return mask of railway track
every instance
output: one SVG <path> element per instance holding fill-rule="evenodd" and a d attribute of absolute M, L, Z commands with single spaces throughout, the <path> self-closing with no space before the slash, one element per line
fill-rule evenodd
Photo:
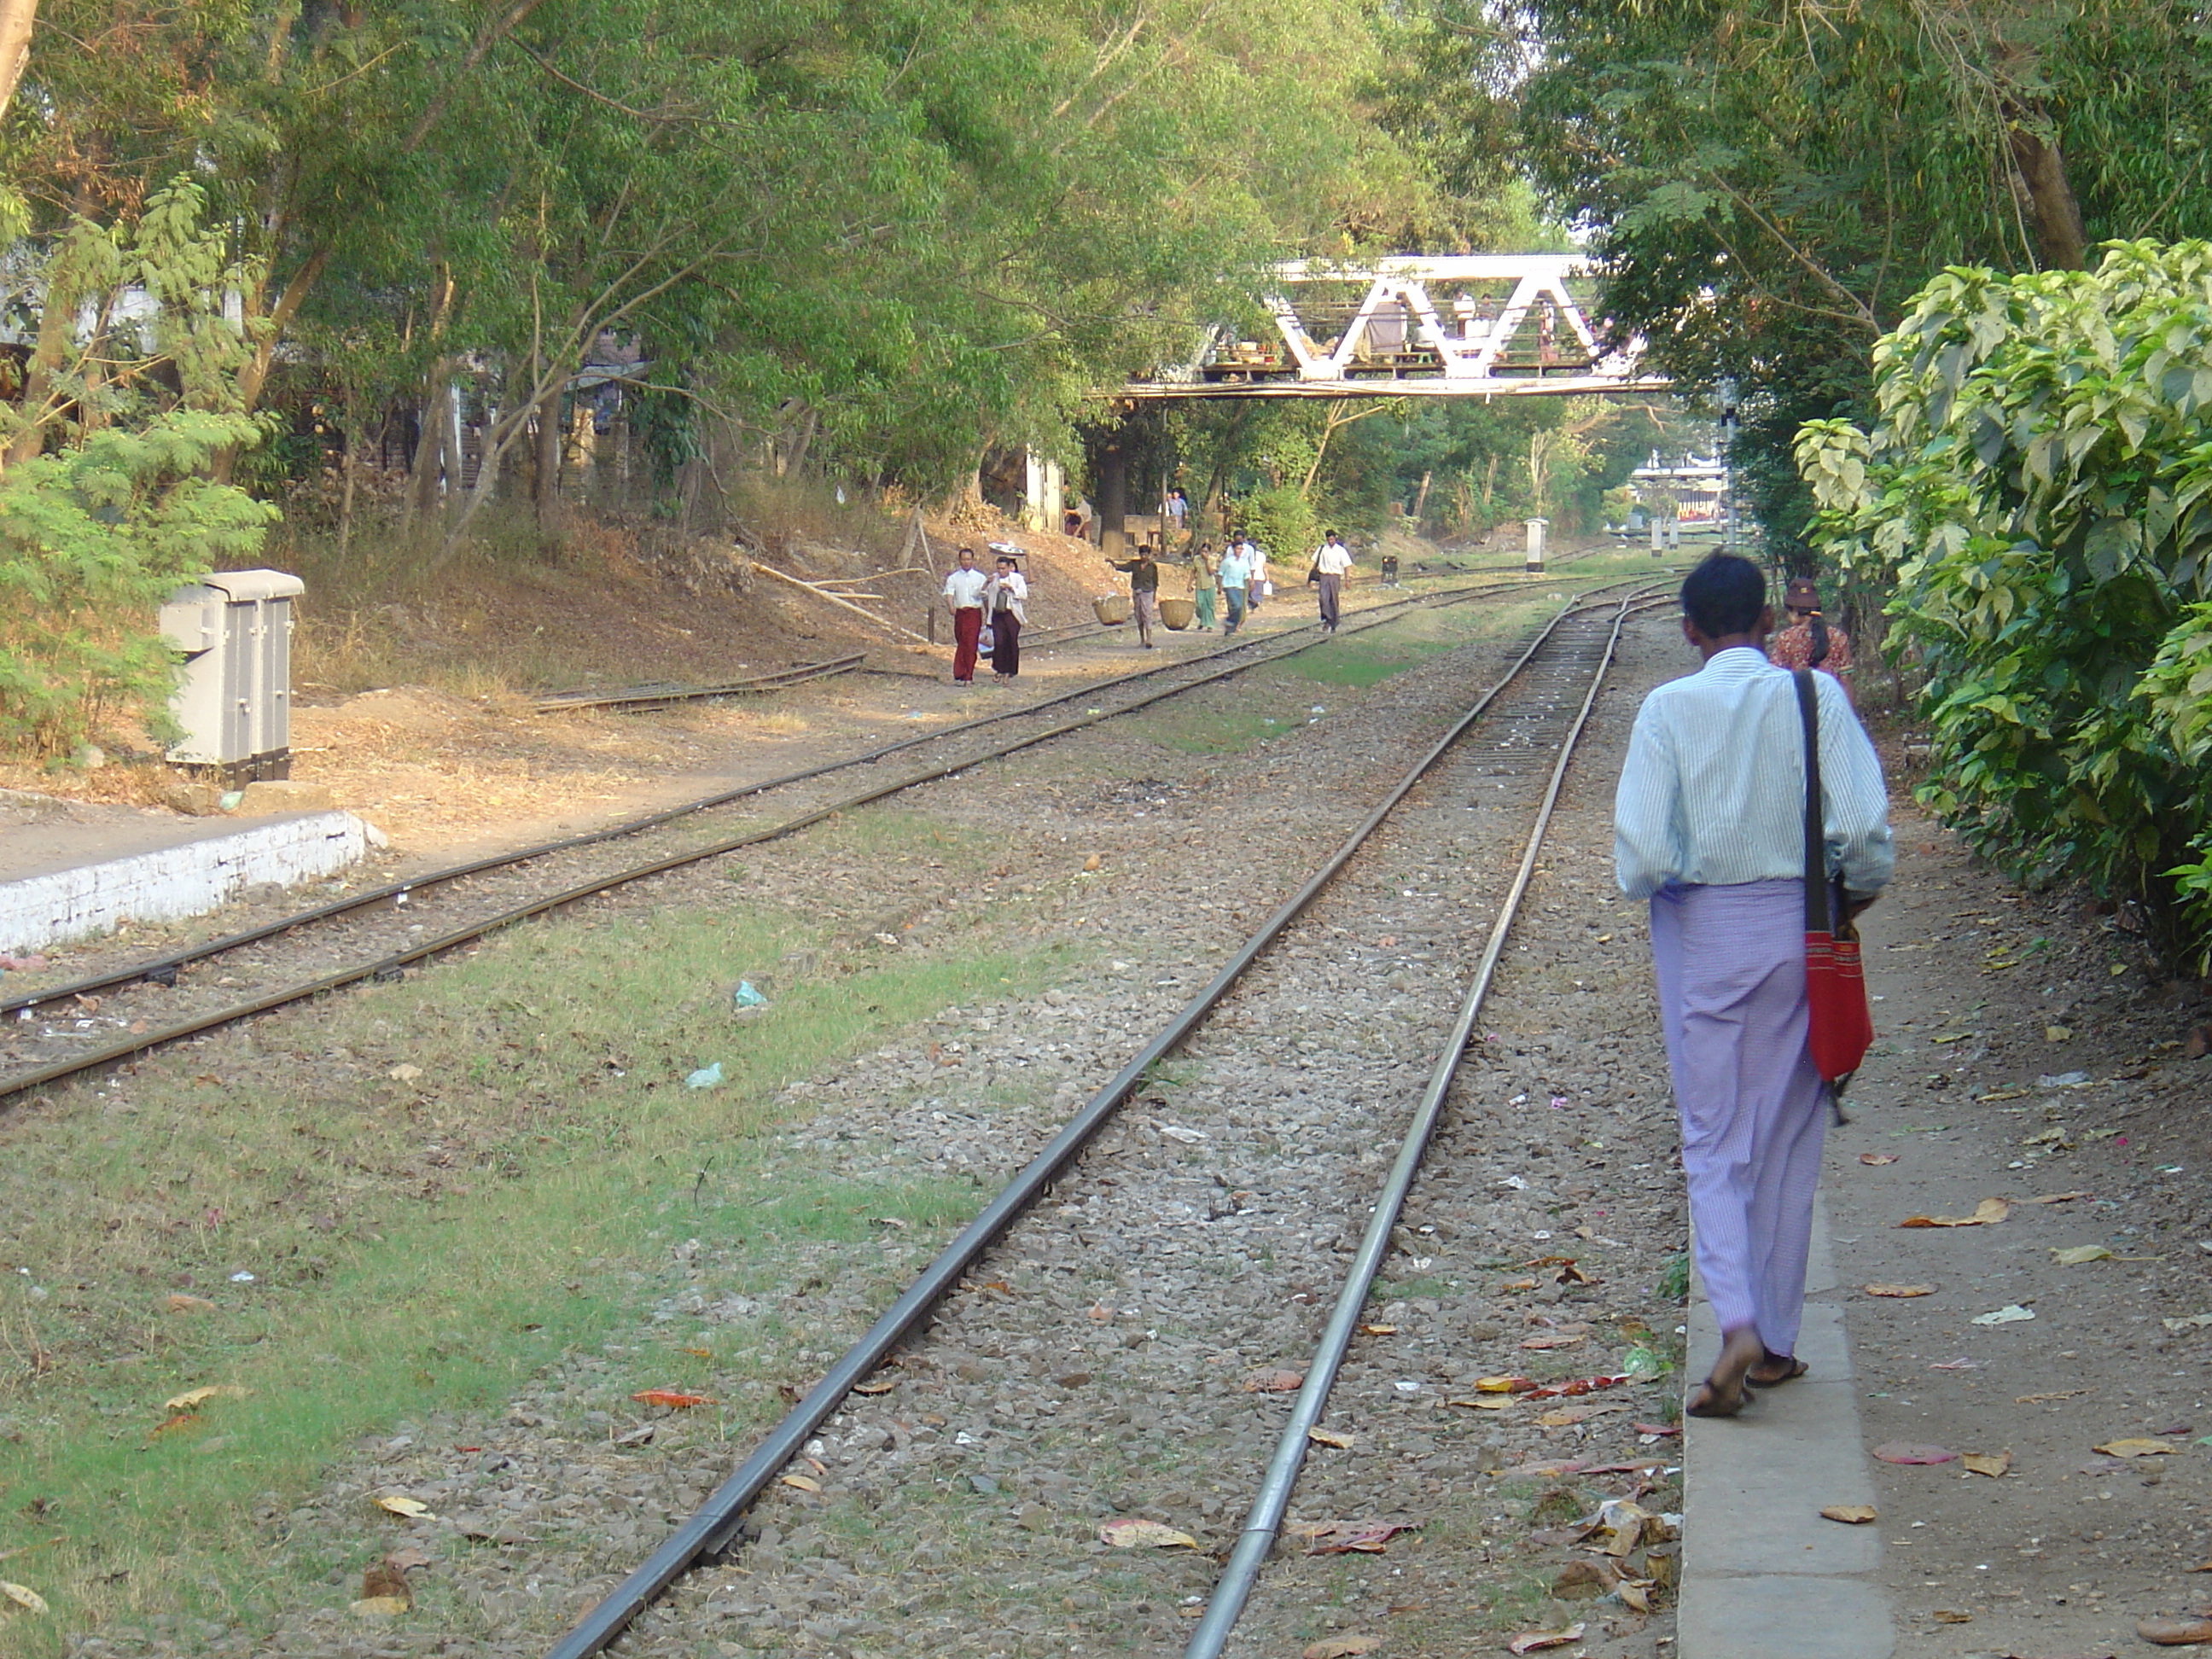
<path fill-rule="evenodd" d="M 945 1410 L 921 1415 L 949 1429 L 979 1401 L 933 1351 L 1082 1355 L 1061 1375 L 1035 1359 L 1062 1400 L 1044 1425 L 1016 1413 L 1030 1457 L 1130 1465 L 1156 1456 L 1164 1434 L 1208 1519 L 1226 1520 L 1224 1494 L 1268 1468 L 1217 1583 L 1207 1555 L 1192 1554 L 1182 1583 L 1207 1568 L 1205 1591 L 1184 1595 L 1193 1659 L 1221 1652 L 1285 1523 L 1300 1462 L 1322 1425 L 1375 1279 L 1401 1235 L 1401 1212 L 1440 1117 L 1542 845 L 1547 823 L 1627 616 L 1644 601 L 1635 595 L 1567 605 L 1174 1017 L 1156 1030 L 816 1383 L 712 1496 L 553 1650 L 553 1659 L 586 1659 L 625 1632 L 638 1652 L 695 1652 L 702 1625 L 769 1611 L 727 1601 L 732 1577 L 750 1597 L 783 1563 L 744 1571 L 746 1541 L 781 1539 L 782 1502 L 830 1503 L 814 1477 L 786 1478 L 799 1457 L 823 1474 L 896 1442 L 890 1462 L 915 1449 L 917 1396 L 943 1389 Z M 1288 1308 L 1264 1304 L 1231 1317 L 1162 1229 L 1230 1228 L 1241 1273 L 1256 1267 L 1255 1239 L 1308 1283 Z M 1048 1508 L 1030 1504 L 984 1546 L 968 1588 L 936 1591 L 978 1610 L 1014 1578 L 1069 1577 Z M 1389 1033 L 1314 1009 L 1375 966 L 1373 949 L 1341 941 L 1387 924 L 1380 948 L 1396 952 Z M 1194 1354 L 1275 1356 L 1287 1363 L 1207 1394 L 1193 1413 L 1132 1413 L 1127 1403 L 1185 1395 Z M 1484 874 L 1448 909 L 1425 884 L 1399 889 L 1389 866 L 1409 859 Z M 989 1443 L 999 1400 L 910 1464 L 918 1475 Z M 1403 1128 L 1398 1155 L 1380 1180 L 1364 1136 L 1344 1145 L 1346 1100 L 1370 1124 Z M 873 1519 L 846 1528 L 889 1536 L 896 1507 L 879 1486 L 854 1478 L 850 1494 Z M 1334 1310 L 1310 1351 L 1291 1352 L 1322 1280 L 1336 1283 Z M 961 1650 L 963 1613 L 913 1633 L 914 1650 Z M 735 1564 L 708 1586 L 686 1575 L 723 1559 Z M 1170 1060 L 1196 1069 L 1173 1086 L 1161 1081 Z M 1255 1060 L 1243 1033 L 1257 1029 L 1270 1055 Z M 1129 1356 L 1162 1348 L 1158 1375 Z M 1176 1121 L 1125 1110 L 1137 1098 Z M 1115 1265 L 1164 1251 L 1136 1273 Z M 1363 1227 L 1358 1195 L 1374 1197 Z"/>
<path fill-rule="evenodd" d="M 1311 647 L 1318 625 L 1305 624 L 1121 676 L 988 717 L 884 744 L 851 757 L 763 781 L 588 833 L 385 884 L 185 949 L 0 1001 L 14 1063 L 0 1070 L 0 1100 L 134 1058 L 170 1043 L 362 981 L 397 978 L 411 966 L 472 943 L 502 927 L 672 870 L 790 835 L 829 817 L 1273 663 Z M 1370 609 L 1348 619 L 1347 636 L 1418 608 L 1527 591 L 1525 581 L 1472 586 Z M 855 789 L 835 787 L 848 775 L 867 775 L 892 756 L 925 748 L 933 752 L 917 770 Z M 728 809 L 771 793 L 793 800 L 781 816 L 734 828 Z M 1103 705 L 1054 719 L 1049 714 L 1073 704 Z"/>

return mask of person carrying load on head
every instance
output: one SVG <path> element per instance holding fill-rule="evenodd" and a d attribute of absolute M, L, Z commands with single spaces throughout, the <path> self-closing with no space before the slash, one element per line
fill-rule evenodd
<path fill-rule="evenodd" d="M 1849 636 L 1843 629 L 1828 623 L 1823 615 L 1818 588 L 1809 578 L 1797 577 L 1787 583 L 1784 603 L 1790 623 L 1768 642 L 1767 656 L 1776 665 L 1793 670 L 1802 668 L 1820 669 L 1835 677 L 1848 692 L 1852 689 L 1852 652 Z"/>

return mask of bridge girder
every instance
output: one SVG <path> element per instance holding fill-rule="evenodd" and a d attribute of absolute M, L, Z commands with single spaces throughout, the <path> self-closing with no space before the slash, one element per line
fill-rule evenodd
<path fill-rule="evenodd" d="M 1210 333 L 1193 362 L 1102 395 L 1139 402 L 1170 398 L 1364 397 L 1482 398 L 1663 392 L 1670 382 L 1639 369 L 1640 341 L 1608 349 L 1568 283 L 1587 269 L 1581 257 L 1566 253 L 1393 257 L 1356 268 L 1302 260 L 1277 266 L 1263 299 L 1282 343 L 1280 352 Z M 1302 287 L 1364 284 L 1364 295 L 1334 338 L 1317 343 L 1293 297 Z M 1468 288 L 1508 285 L 1504 300 L 1473 298 Z M 1433 295 L 1456 283 L 1449 324 Z M 1534 323 L 1533 350 L 1522 337 Z"/>

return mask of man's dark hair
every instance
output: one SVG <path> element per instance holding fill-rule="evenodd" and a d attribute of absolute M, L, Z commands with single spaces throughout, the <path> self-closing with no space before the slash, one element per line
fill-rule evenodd
<path fill-rule="evenodd" d="M 1686 576 L 1680 593 L 1683 610 L 1689 621 L 1707 638 L 1716 638 L 1750 631 L 1766 605 L 1766 580 L 1758 564 L 1738 555 L 1716 552 L 1703 561 Z"/>

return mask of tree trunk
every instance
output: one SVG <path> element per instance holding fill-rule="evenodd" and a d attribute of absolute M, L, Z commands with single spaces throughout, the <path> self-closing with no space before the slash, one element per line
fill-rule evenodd
<path fill-rule="evenodd" d="M 357 397 L 349 393 L 345 401 L 343 417 L 341 470 L 343 483 L 338 519 L 338 558 L 343 564 L 349 550 L 356 483 L 359 439 Z"/>
<path fill-rule="evenodd" d="M 1097 517 L 1100 528 L 1100 549 L 1108 559 L 1115 560 L 1127 558 L 1126 532 L 1127 458 L 1117 433 L 1102 445 L 1099 464 Z"/>
<path fill-rule="evenodd" d="M 0 115 L 4 115 L 27 63 L 38 0 L 0 0 Z"/>
<path fill-rule="evenodd" d="M 536 404 L 536 441 L 532 495 L 535 520 L 541 535 L 556 538 L 561 532 L 560 474 L 563 434 L 560 411 L 565 377 L 550 375 Z"/>
<path fill-rule="evenodd" d="M 2015 118 L 2007 135 L 2016 177 L 2026 195 L 2041 263 L 2047 269 L 2082 269 L 2086 264 L 2087 237 L 2080 207 L 2068 178 L 2055 134 L 2047 140 L 2021 118 Z"/>
<path fill-rule="evenodd" d="M 418 521 L 426 522 L 434 514 L 443 452 L 449 369 L 447 360 L 441 356 L 434 360 L 427 376 L 412 467 L 403 506 L 403 531 L 413 528 Z"/>
<path fill-rule="evenodd" d="M 1425 471 L 1410 516 L 1417 526 L 1422 519 L 1433 477 L 1433 471 Z"/>

